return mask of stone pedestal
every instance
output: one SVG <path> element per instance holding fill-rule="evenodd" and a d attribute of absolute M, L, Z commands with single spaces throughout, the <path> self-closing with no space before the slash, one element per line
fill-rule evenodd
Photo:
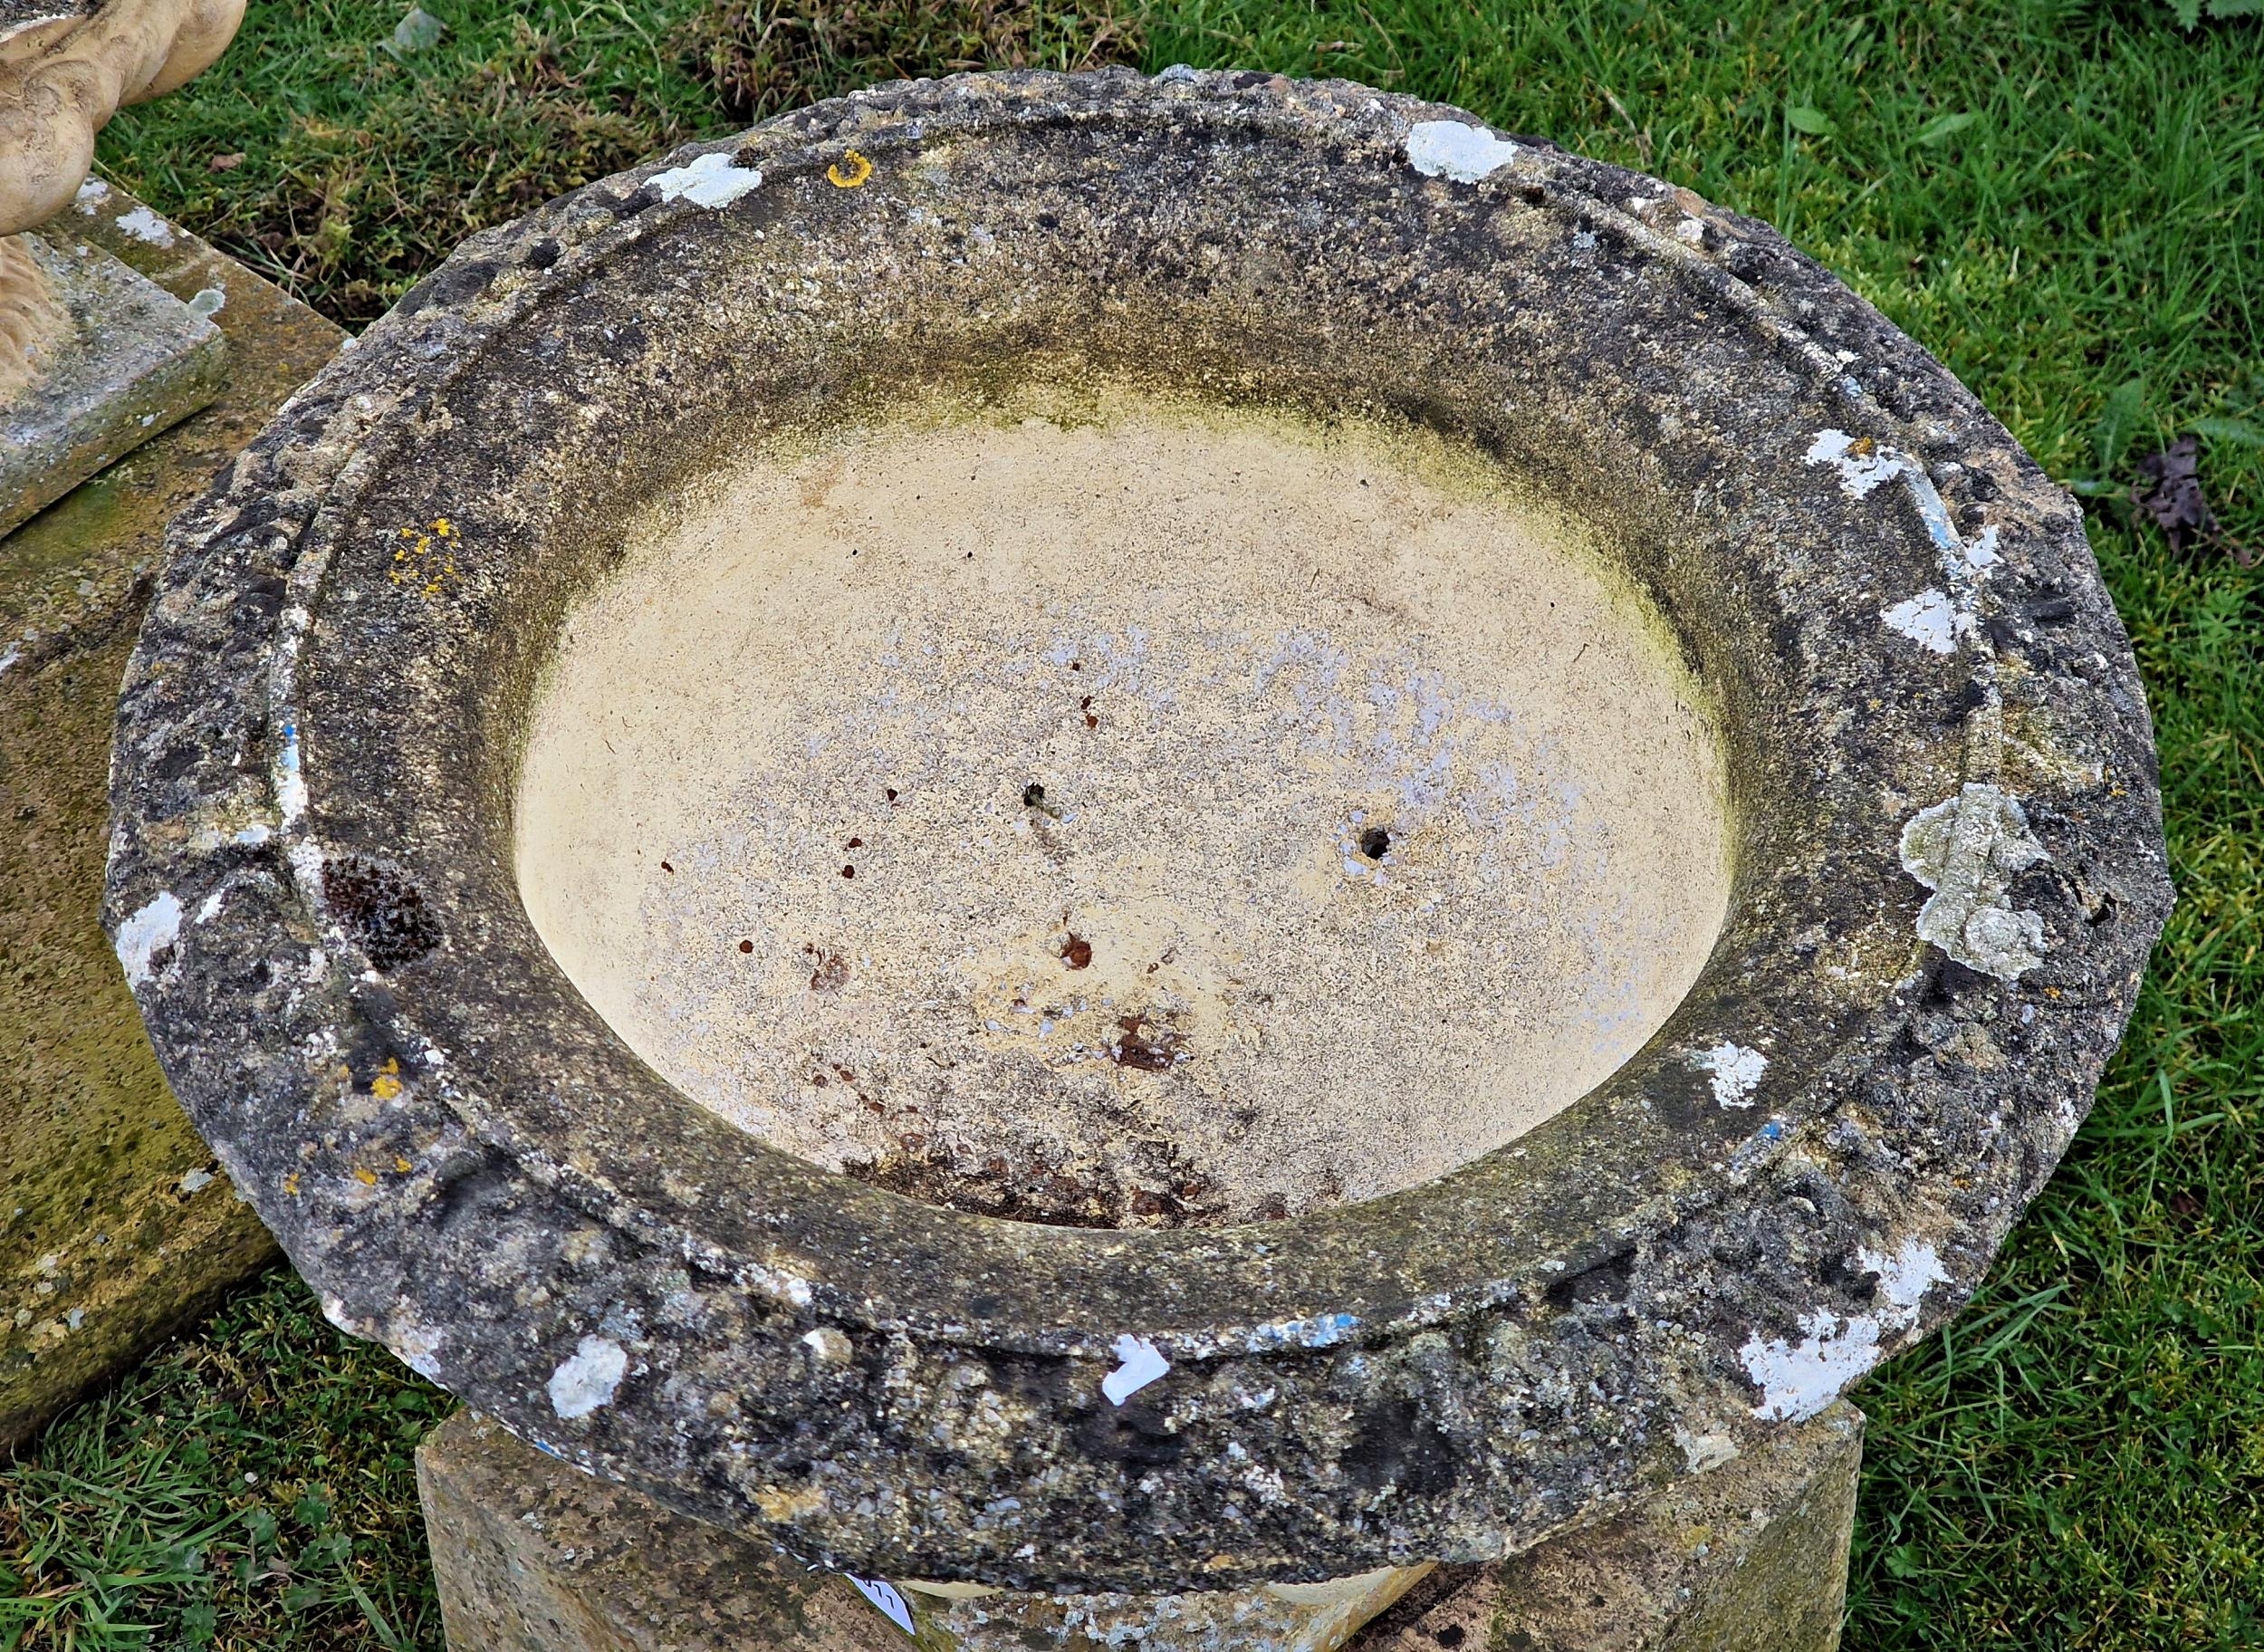
<path fill-rule="evenodd" d="M 332 355 L 343 335 L 331 323 L 122 192 L 91 189 L 48 234 L 109 253 L 155 289 L 203 305 L 230 346 L 226 370 L 209 406 L 138 448 L 0 541 L 0 1045 L 10 1056 L 0 1069 L 0 1452 L 274 1255 L 273 1240 L 233 1190 L 166 1088 L 97 915 L 108 834 L 105 789 L 118 684 L 145 609 L 168 519 L 196 497 L 297 388 Z"/>
<path fill-rule="evenodd" d="M 149 100 L 182 83 L 219 56 L 241 20 L 245 0 L 0 0 L 0 535 L 103 467 L 213 399 L 219 388 L 225 343 L 207 306 L 215 294 L 172 296 L 76 232 L 75 217 L 100 212 L 104 186 L 88 180 L 96 134 L 120 106 Z M 126 231 L 161 249 L 171 242 L 171 228 L 144 207 Z M 17 234 L 47 226 L 48 235 Z"/>
<path fill-rule="evenodd" d="M 1088 1652 L 1127 1647 L 1155 1652 L 1431 1652 L 1439 1647 L 1514 1652 L 1828 1652 L 1837 1646 L 1863 1418 L 1844 1401 L 1810 1424 L 1780 1430 L 1761 1447 L 1664 1492 L 1634 1511 L 1486 1567 L 1390 1569 L 1337 1582 L 1169 1596 L 1034 1596 L 814 1572 L 761 1543 L 685 1517 L 527 1447 L 490 1420 L 463 1412 L 428 1438 L 417 1453 L 420 1486 L 451 1652 L 884 1652 L 910 1643 L 932 1652 Z"/>
<path fill-rule="evenodd" d="M 49 235 L 25 234 L 0 240 L 0 307 L 23 317 L 24 341 L 0 336 L 11 368 L 25 369 L 13 386 L 0 371 L 0 534 L 5 534 L 104 467 L 214 399 L 225 379 L 225 341 L 212 315 L 225 297 L 223 288 L 205 289 L 184 303 L 91 241 L 73 234 L 69 214 Z"/>

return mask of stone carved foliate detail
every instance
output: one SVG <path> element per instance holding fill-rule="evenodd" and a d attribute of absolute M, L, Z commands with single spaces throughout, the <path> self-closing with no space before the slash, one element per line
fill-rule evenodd
<path fill-rule="evenodd" d="M 158 96 L 180 85 L 216 60 L 243 20 L 245 0 L 0 0 L 0 235 L 35 226 L 66 206 L 92 165 L 95 135 L 119 108 Z"/>

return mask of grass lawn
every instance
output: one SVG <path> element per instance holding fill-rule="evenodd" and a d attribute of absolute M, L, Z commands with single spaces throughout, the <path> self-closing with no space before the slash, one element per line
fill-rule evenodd
<path fill-rule="evenodd" d="M 425 0 L 448 29 L 422 49 L 389 53 L 398 0 L 255 0 L 241 43 L 203 80 L 109 129 L 101 163 L 115 178 L 351 325 L 369 320 L 471 229 L 677 141 L 858 81 L 995 60 L 1228 64 L 1345 76 L 1463 104 L 1497 124 L 1650 171 L 1779 225 L 1955 370 L 2056 476 L 2089 485 L 2093 542 L 2136 645 L 2157 721 L 2178 908 L 2094 1115 L 1965 1318 L 1863 1386 L 1871 1424 L 1846 1642 L 1852 1648 L 2264 1648 L 2264 579 L 2217 547 L 2173 552 L 2121 499 L 2137 457 L 2198 428 L 2203 481 L 2230 533 L 2264 550 L 2264 17 L 2206 16 L 2189 31 L 2161 0 L 1643 5 L 1555 0 L 1041 0 L 1044 12 L 957 0 L 861 0 L 821 16 L 814 0 Z M 0 1647 L 438 1647 L 408 1454 L 447 1402 L 379 1351 L 338 1337 L 282 1275 L 60 1424 L 0 1482 Z"/>

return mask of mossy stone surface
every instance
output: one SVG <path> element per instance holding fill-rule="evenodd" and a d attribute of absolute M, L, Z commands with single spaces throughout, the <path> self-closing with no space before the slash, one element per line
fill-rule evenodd
<path fill-rule="evenodd" d="M 339 329 L 176 226 L 151 238 L 154 215 L 120 191 L 91 189 L 53 230 L 104 249 L 178 299 L 220 292 L 213 319 L 229 341 L 228 371 L 216 399 L 0 540 L 0 1448 L 5 1447 L 273 1255 L 273 1241 L 234 1192 L 167 1089 L 97 916 L 108 835 L 107 776 L 117 689 L 147 600 L 167 519 L 199 492 L 339 345 Z M 117 227 L 129 216 L 143 234 Z"/>

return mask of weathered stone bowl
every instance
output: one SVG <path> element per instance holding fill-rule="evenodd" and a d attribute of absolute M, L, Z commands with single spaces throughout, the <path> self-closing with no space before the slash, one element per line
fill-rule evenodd
<path fill-rule="evenodd" d="M 2075 508 L 1942 367 L 1771 231 L 1667 186 L 1359 86 L 1175 72 L 921 82 L 827 104 L 598 184 L 470 242 L 296 399 L 177 533 L 120 710 L 108 917 L 169 1079 L 332 1315 L 551 1452 L 827 1566 L 1024 1588 L 1175 1590 L 1503 1554 L 1715 1463 L 1831 1396 L 1959 1305 L 2080 1121 L 2168 903 L 2146 708 Z"/>

